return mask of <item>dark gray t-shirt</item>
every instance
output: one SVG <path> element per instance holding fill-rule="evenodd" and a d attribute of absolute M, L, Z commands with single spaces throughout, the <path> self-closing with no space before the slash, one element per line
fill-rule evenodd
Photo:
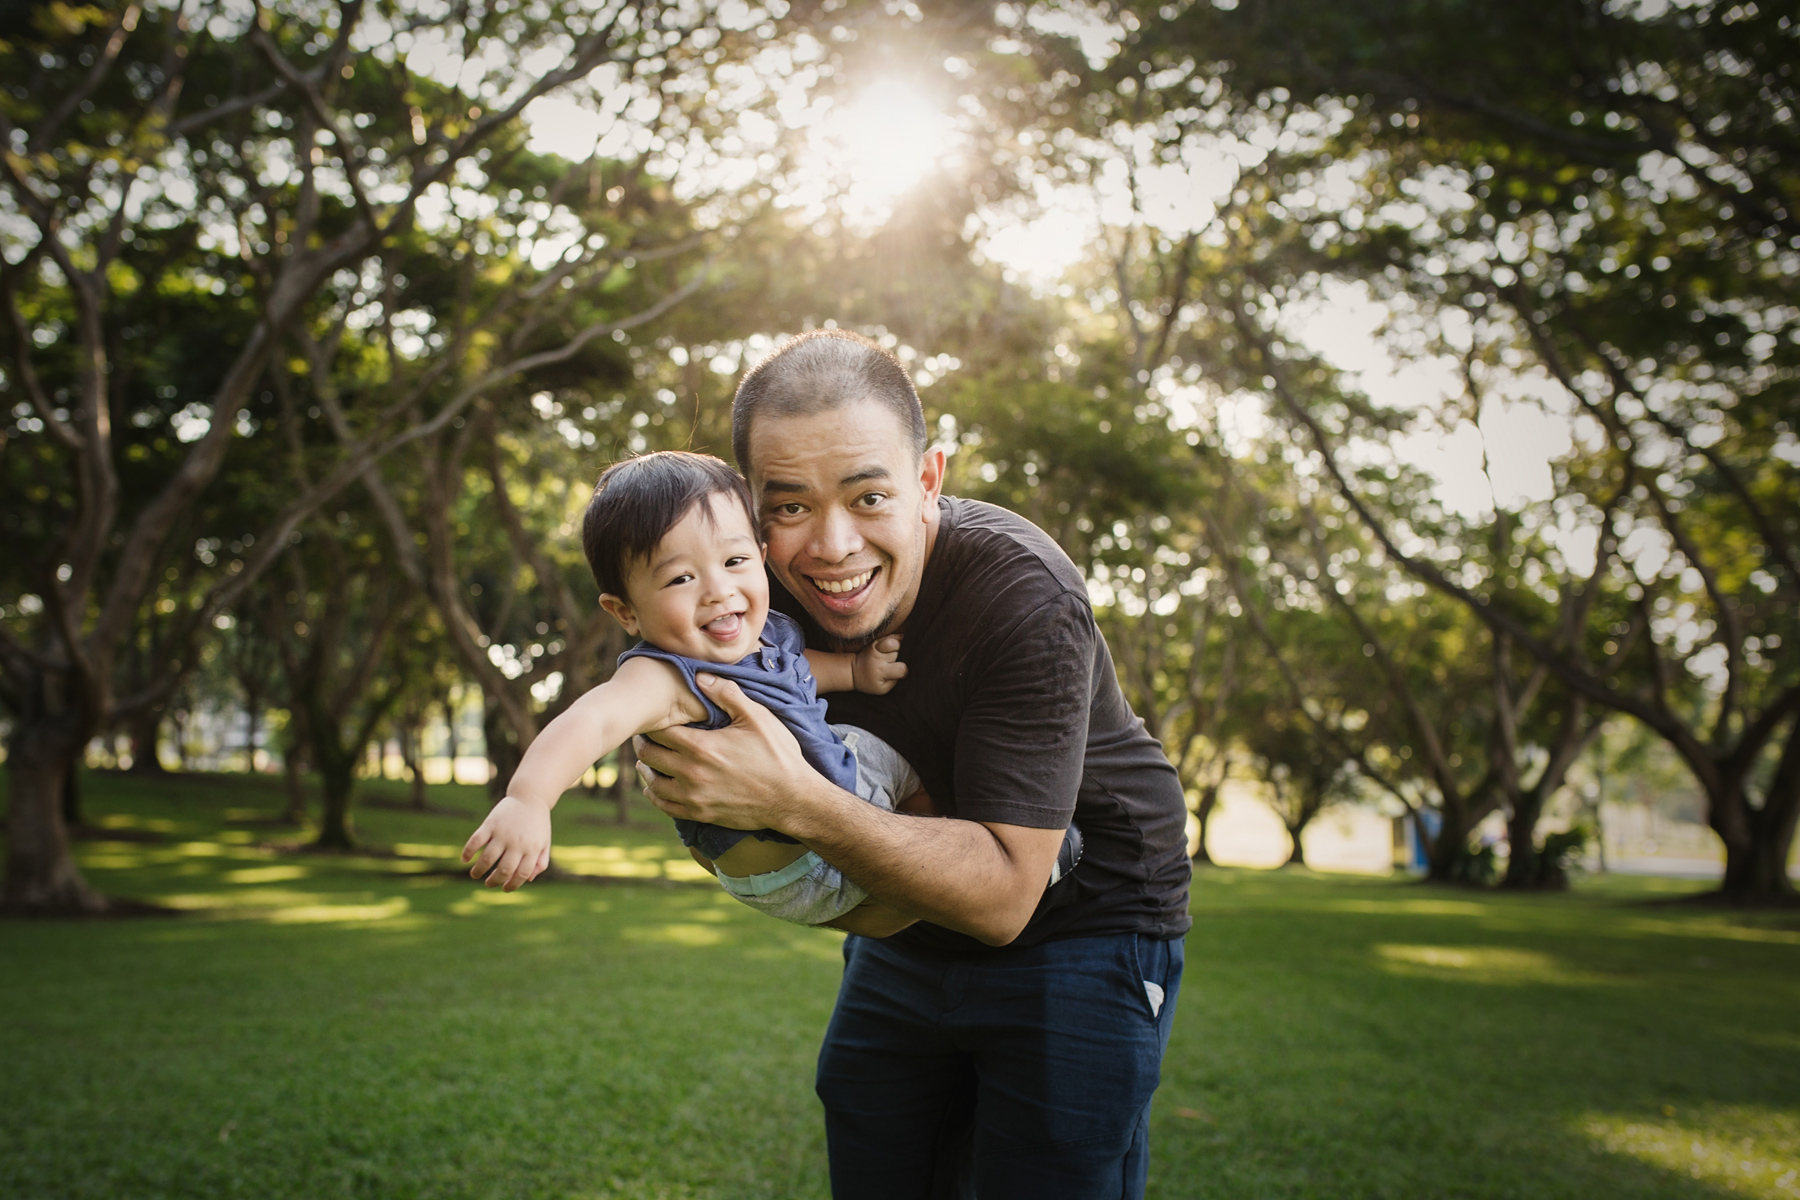
<path fill-rule="evenodd" d="M 914 608 L 905 622 L 901 656 L 909 672 L 885 697 L 841 692 L 828 697 L 830 721 L 861 726 L 890 743 L 912 764 L 941 813 L 958 818 L 1050 829 L 1078 822 L 1085 838 L 1084 856 L 1072 876 L 1049 891 L 1014 946 L 1070 937 L 1130 933 L 1168 939 L 1189 929 L 1185 802 L 1177 774 L 1122 695 L 1106 643 L 1097 629 L 1080 572 L 1051 538 L 1025 519 L 987 503 L 946 497 L 940 500 L 940 526 Z M 979 953 L 988 947 L 967 936 L 922 921 L 895 938 L 921 950 Z M 799 619 L 811 646 L 826 644 L 805 611 L 778 585 L 772 589 L 772 604 Z"/>

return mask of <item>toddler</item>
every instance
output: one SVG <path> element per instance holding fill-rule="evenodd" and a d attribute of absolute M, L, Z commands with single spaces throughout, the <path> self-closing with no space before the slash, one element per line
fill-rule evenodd
<path fill-rule="evenodd" d="M 840 787 L 884 808 L 928 806 L 915 773 L 895 750 L 863 729 L 828 725 L 818 691 L 854 690 L 885 694 L 904 673 L 897 637 L 884 638 L 854 655 L 806 650 L 799 627 L 784 614 L 769 612 L 768 582 L 748 488 L 738 474 L 716 457 L 682 452 L 659 452 L 620 462 L 603 473 L 584 519 L 583 542 L 606 611 L 642 642 L 621 656 L 617 674 L 573 703 L 532 741 L 503 798 L 464 846 L 463 861 L 481 854 L 472 875 L 491 875 L 510 891 L 548 866 L 551 839 L 550 810 L 593 762 L 635 735 L 683 724 L 722 728 L 730 719 L 696 688 L 697 670 L 731 679 L 751 698 L 771 709 L 793 732 L 810 764 Z M 726 891 L 767 914 L 808 925 L 832 922 L 865 901 L 867 893 L 787 835 L 676 820 L 683 843 L 712 867 Z"/>

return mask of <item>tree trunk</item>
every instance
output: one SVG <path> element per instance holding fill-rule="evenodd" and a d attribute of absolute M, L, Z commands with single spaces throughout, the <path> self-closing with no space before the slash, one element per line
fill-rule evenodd
<path fill-rule="evenodd" d="M 352 849 L 355 843 L 350 820 L 350 809 L 355 783 L 354 769 L 358 754 L 340 755 L 326 753 L 319 756 L 331 760 L 320 765 L 322 808 L 320 831 L 313 844 L 327 849 Z"/>
<path fill-rule="evenodd" d="M 1195 811 L 1199 828 L 1198 837 L 1192 859 L 1194 863 L 1202 865 L 1214 865 L 1206 844 L 1207 831 L 1210 818 L 1217 806 L 1220 789 L 1220 785 L 1211 785 L 1201 790 L 1200 801 Z"/>
<path fill-rule="evenodd" d="M 1306 866 L 1302 837 L 1304 826 L 1289 828 L 1291 847 L 1290 854 L 1284 866 L 1295 866 L 1302 867 Z"/>
<path fill-rule="evenodd" d="M 259 731 L 260 695 L 248 694 L 245 707 L 247 724 L 246 735 L 246 773 L 256 774 L 256 766 L 257 736 Z"/>
<path fill-rule="evenodd" d="M 1785 845 L 1778 844 L 1776 840 L 1759 838 L 1742 847 L 1727 846 L 1727 858 L 1721 893 L 1734 899 L 1749 900 L 1770 899 L 1792 895 L 1794 890 L 1787 874 L 1787 863 L 1791 850 L 1791 841 Z"/>
<path fill-rule="evenodd" d="M 446 727 L 446 751 L 449 762 L 449 782 L 454 785 L 458 782 L 457 773 L 457 760 L 459 752 L 459 744 L 456 723 L 457 716 L 453 700 L 447 693 L 442 701 Z"/>
<path fill-rule="evenodd" d="M 12 731 L 7 765 L 9 788 L 6 877 L 0 895 L 0 910 L 13 914 L 76 915 L 106 911 L 107 901 L 87 884 L 73 860 L 63 819 L 64 790 L 85 739 L 59 721 L 20 722 Z"/>
<path fill-rule="evenodd" d="M 179 770 L 184 774 L 189 772 L 191 768 L 187 727 L 191 714 L 188 710 L 182 709 L 175 712 L 173 716 L 175 739 Z"/>
<path fill-rule="evenodd" d="M 519 762 L 520 754 L 508 723 L 499 705 L 489 702 L 484 710 L 484 737 L 487 755 L 493 768 L 488 784 L 490 800 L 496 802 L 503 797 Z"/>
<path fill-rule="evenodd" d="M 283 755 L 287 808 L 283 818 L 289 824 L 303 824 L 306 816 L 306 802 L 304 772 L 305 768 L 304 755 L 299 737 L 290 730 L 290 736 Z"/>
<path fill-rule="evenodd" d="M 1468 853 L 1467 843 L 1471 825 L 1460 810 L 1440 809 L 1441 823 L 1437 832 L 1432 838 L 1428 853 L 1427 880 L 1440 883 L 1459 881 L 1462 868 L 1462 860 Z"/>
<path fill-rule="evenodd" d="M 128 772 L 134 775 L 163 775 L 167 773 L 160 759 L 158 748 L 164 712 L 159 706 L 137 710 L 126 720 L 132 764 Z"/>
<path fill-rule="evenodd" d="M 1741 839 L 1726 838 L 1727 861 L 1721 893 L 1732 898 L 1749 901 L 1783 899 L 1793 896 L 1795 890 L 1787 871 L 1800 814 L 1800 719 L 1796 719 L 1773 775 L 1768 784 L 1761 808 L 1750 809 L 1741 785 L 1736 795 L 1711 802 L 1713 812 L 1723 811 L 1726 799 L 1741 810 L 1742 826 L 1750 836 Z M 1715 822 L 1714 828 L 1723 838 L 1722 822 Z"/>
<path fill-rule="evenodd" d="M 420 715 L 409 711 L 399 728 L 399 739 L 401 757 L 410 777 L 410 803 L 414 809 L 425 810 L 428 806 L 427 786 L 422 769 L 422 725 Z"/>
<path fill-rule="evenodd" d="M 1606 775 L 1604 761 L 1604 752 L 1596 756 L 1594 769 L 1595 785 L 1593 796 L 1593 816 L 1599 873 L 1605 875 L 1609 870 L 1606 848 L 1606 827 L 1603 807 L 1606 795 Z"/>
<path fill-rule="evenodd" d="M 616 807 L 616 824 L 628 825 L 630 798 L 636 788 L 635 752 L 631 741 L 628 740 L 619 746 L 616 753 L 617 775 L 611 789 L 611 797 Z"/>
<path fill-rule="evenodd" d="M 83 808 L 83 798 L 80 779 L 80 763 L 79 759 L 68 767 L 64 774 L 61 802 L 61 815 L 66 829 L 82 828 L 86 826 Z"/>
<path fill-rule="evenodd" d="M 1543 797 L 1539 789 L 1533 788 L 1522 792 L 1515 797 L 1507 821 L 1507 833 L 1509 848 L 1508 863 L 1502 886 L 1511 889 L 1530 889 L 1539 883 L 1535 829 L 1543 810 Z"/>

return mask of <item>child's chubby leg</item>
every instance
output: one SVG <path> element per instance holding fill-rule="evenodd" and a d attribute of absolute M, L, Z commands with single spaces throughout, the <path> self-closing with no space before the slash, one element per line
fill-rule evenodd
<path fill-rule="evenodd" d="M 809 853 L 805 847 L 793 843 L 766 841 L 753 837 L 745 837 L 711 862 L 716 873 L 738 878 L 745 878 L 777 872 Z"/>

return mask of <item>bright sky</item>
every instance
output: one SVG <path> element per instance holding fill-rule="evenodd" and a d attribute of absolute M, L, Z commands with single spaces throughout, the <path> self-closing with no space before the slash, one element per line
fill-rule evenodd
<path fill-rule="evenodd" d="M 1041 185 L 1031 204 L 983 213 L 977 249 L 1023 284 L 1048 291 L 1097 244 L 1105 228 L 1150 227 L 1175 236 L 1207 228 L 1244 167 L 1261 159 L 1263 150 L 1229 137 L 1189 149 L 1179 163 L 1154 162 L 1147 133 L 1118 133 L 1094 187 Z M 878 78 L 836 101 L 783 94 L 779 117 L 806 139 L 798 177 L 782 203 L 810 223 L 831 215 L 853 230 L 867 231 L 885 222 L 915 186 L 952 162 L 964 143 L 954 111 L 955 76 L 964 66 L 952 59 L 937 78 Z M 1418 431 L 1395 447 L 1403 459 L 1431 472 L 1447 509 L 1474 518 L 1499 502 L 1509 507 L 1551 496 L 1550 460 L 1570 449 L 1570 420 L 1544 382 L 1516 377 L 1493 389 L 1476 421 Z M 1433 413 L 1463 388 L 1456 363 L 1448 358 L 1396 357 L 1379 334 L 1389 312 L 1358 286 L 1332 282 L 1285 314 L 1286 331 L 1356 377 L 1367 394 L 1384 403 Z M 565 99 L 540 99 L 525 113 L 532 132 L 531 149 L 576 160 L 627 151 L 630 122 Z M 767 121 L 749 126 L 737 147 L 742 162 L 767 151 L 780 131 Z M 1128 185 L 1127 159 L 1137 162 L 1137 203 Z"/>

